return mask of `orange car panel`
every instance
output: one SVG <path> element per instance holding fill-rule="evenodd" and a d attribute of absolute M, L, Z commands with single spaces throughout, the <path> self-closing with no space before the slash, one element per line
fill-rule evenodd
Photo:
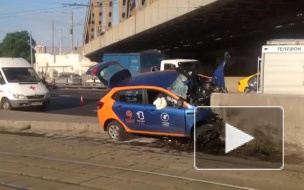
<path fill-rule="evenodd" d="M 159 87 L 149 86 L 130 86 L 126 87 L 118 87 L 114 88 L 100 100 L 100 101 L 105 103 L 103 107 L 102 108 L 98 110 L 98 119 L 101 126 L 103 130 L 106 130 L 105 125 L 107 121 L 111 120 L 115 120 L 119 122 L 123 126 L 126 131 L 127 132 L 132 133 L 136 133 L 152 135 L 172 136 L 179 137 L 183 137 L 187 136 L 185 134 L 167 133 L 154 132 L 142 131 L 133 130 L 131 129 L 122 122 L 117 116 L 112 109 L 115 102 L 115 101 L 112 97 L 116 92 L 125 90 L 146 89 L 151 89 L 158 90 L 162 92 L 166 93 L 176 99 L 179 99 L 179 97 L 173 93 L 165 89 Z M 188 106 L 188 102 L 184 102 L 184 106 Z"/>

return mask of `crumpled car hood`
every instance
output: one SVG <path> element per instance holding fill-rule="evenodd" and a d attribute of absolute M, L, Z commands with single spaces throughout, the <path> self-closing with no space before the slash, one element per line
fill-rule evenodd
<path fill-rule="evenodd" d="M 201 80 L 199 73 L 194 69 L 196 68 L 186 69 L 181 67 L 177 68 L 180 74 L 177 78 L 168 89 L 172 92 L 181 97 L 191 104 L 198 105 L 210 105 L 210 97 L 213 92 L 226 92 L 225 82 L 224 69 L 227 61 L 230 57 L 227 52 L 224 59 L 221 64 L 220 64 L 212 75 L 208 80 Z"/>

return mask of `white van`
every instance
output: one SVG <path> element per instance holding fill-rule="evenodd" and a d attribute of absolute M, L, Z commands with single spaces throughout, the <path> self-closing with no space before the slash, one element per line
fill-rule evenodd
<path fill-rule="evenodd" d="M 198 60 L 192 59 L 170 59 L 166 60 L 162 60 L 160 65 L 160 69 L 161 71 L 166 70 L 174 70 L 179 67 L 181 66 L 185 68 L 192 68 L 190 67 L 196 68 L 200 66 L 201 66 L 201 64 Z"/>
<path fill-rule="evenodd" d="M 43 110 L 46 108 L 49 103 L 50 98 L 50 94 L 48 90 L 33 68 L 25 59 L 21 58 L 0 58 L 0 108 L 6 110 L 10 110 L 15 108 L 28 107 L 37 107 Z"/>

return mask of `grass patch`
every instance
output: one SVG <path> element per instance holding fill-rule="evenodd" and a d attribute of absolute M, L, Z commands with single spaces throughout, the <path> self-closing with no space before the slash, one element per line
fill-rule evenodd
<path fill-rule="evenodd" d="M 256 143 L 255 146 L 255 150 L 258 151 L 262 151 L 268 153 L 270 153 L 276 151 L 278 147 L 273 143 L 269 142 L 258 142 L 260 143 Z"/>

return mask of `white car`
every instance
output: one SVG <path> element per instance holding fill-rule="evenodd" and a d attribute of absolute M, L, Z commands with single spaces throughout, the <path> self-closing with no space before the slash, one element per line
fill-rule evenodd
<path fill-rule="evenodd" d="M 80 75 L 73 73 L 62 73 L 55 79 L 55 83 L 58 84 L 73 84 L 78 85 L 82 84 L 82 79 Z"/>
<path fill-rule="evenodd" d="M 198 60 L 192 59 L 169 59 L 161 61 L 160 68 L 161 71 L 166 70 L 174 70 L 179 67 L 190 68 L 196 68 L 200 66 L 201 66 L 201 64 Z"/>
<path fill-rule="evenodd" d="M 15 108 L 28 107 L 37 107 L 45 110 L 50 101 L 50 94 L 48 90 L 31 65 L 25 59 L 21 58 L 0 58 L 0 108 L 6 110 L 10 110 Z"/>
<path fill-rule="evenodd" d="M 86 83 L 100 83 L 100 80 L 98 79 L 93 80 L 95 79 L 88 79 L 87 78 Z"/>

